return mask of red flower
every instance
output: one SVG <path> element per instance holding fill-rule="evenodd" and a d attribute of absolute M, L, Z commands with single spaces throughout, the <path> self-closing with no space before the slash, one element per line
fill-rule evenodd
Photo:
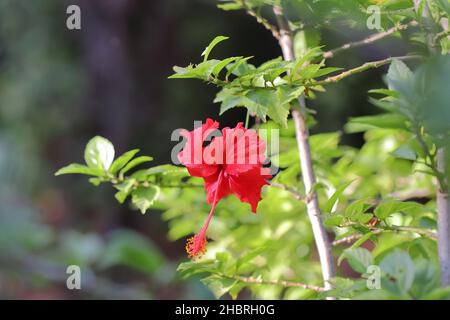
<path fill-rule="evenodd" d="M 256 213 L 257 206 L 261 198 L 261 188 L 268 183 L 265 179 L 272 178 L 268 169 L 263 167 L 265 147 L 265 142 L 257 135 L 256 131 L 245 129 L 240 122 L 234 129 L 224 128 L 221 133 L 218 129 L 219 123 L 207 118 L 205 124 L 190 132 L 184 131 L 180 134 L 187 139 L 184 149 L 179 153 L 178 157 L 181 163 L 186 166 L 191 176 L 201 177 L 204 181 L 207 194 L 207 200 L 212 206 L 208 217 L 200 232 L 188 240 L 186 247 L 189 257 L 200 257 L 206 250 L 206 232 L 217 203 L 224 197 L 230 194 L 234 194 L 243 202 L 248 202 L 251 206 L 252 212 Z M 214 136 L 209 144 L 205 148 L 204 144 L 210 135 Z"/>

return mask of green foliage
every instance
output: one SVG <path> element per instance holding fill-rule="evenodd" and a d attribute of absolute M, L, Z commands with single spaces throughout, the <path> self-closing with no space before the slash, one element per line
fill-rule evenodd
<path fill-rule="evenodd" d="M 90 140 L 86 146 L 85 151 L 85 160 L 87 165 L 79 164 L 71 164 L 58 170 L 54 175 L 73 174 L 78 174 L 95 176 L 89 180 L 93 185 L 97 186 L 101 183 L 110 182 L 117 190 L 115 197 L 119 203 L 124 203 L 127 197 L 131 195 L 131 203 L 144 214 L 151 208 L 158 199 L 160 195 L 160 186 L 164 187 L 173 183 L 181 187 L 184 182 L 181 180 L 186 177 L 186 169 L 168 165 L 156 166 L 151 168 L 138 170 L 134 172 L 129 176 L 124 175 L 141 164 L 154 160 L 148 156 L 141 156 L 135 157 L 139 151 L 138 149 L 131 150 L 125 153 L 114 160 L 114 147 L 110 141 L 102 137 L 97 136 Z"/>
<path fill-rule="evenodd" d="M 312 61 L 320 59 L 320 49 L 316 48 L 309 50 L 295 62 L 287 62 L 279 58 L 268 61 L 257 67 L 247 62 L 252 57 L 232 57 L 221 60 L 208 60 L 211 50 L 220 42 L 229 38 L 222 36 L 218 36 L 207 47 L 203 53 L 204 61 L 196 65 L 190 65 L 184 68 L 180 67 L 174 67 L 175 74 L 169 77 L 170 79 L 191 78 L 199 79 L 217 86 L 221 88 L 214 101 L 221 103 L 220 114 L 235 107 L 245 107 L 253 115 L 265 121 L 267 117 L 286 128 L 289 111 L 293 105 L 304 93 L 306 84 L 313 90 L 322 90 L 322 86 L 314 85 L 315 79 L 340 70 L 340 68 L 326 67 L 323 60 L 316 63 Z M 224 77 L 219 77 L 223 69 L 228 69 Z"/>

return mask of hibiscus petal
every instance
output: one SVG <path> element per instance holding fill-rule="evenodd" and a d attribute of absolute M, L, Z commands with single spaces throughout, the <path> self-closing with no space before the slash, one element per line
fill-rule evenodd
<path fill-rule="evenodd" d="M 261 199 L 261 190 L 263 186 L 270 183 L 265 179 L 271 178 L 271 175 L 267 174 L 266 169 L 261 167 L 259 168 L 255 168 L 249 171 L 242 173 L 239 175 L 228 175 L 229 186 L 232 193 L 234 193 L 242 202 L 246 202 L 250 204 L 252 209 L 252 212 L 256 213 L 257 208 L 258 204 Z"/>
<path fill-rule="evenodd" d="M 219 189 L 218 192 L 216 201 L 218 202 L 223 198 L 230 194 L 231 194 L 230 186 L 228 177 L 224 176 L 222 178 L 219 184 L 219 177 L 220 173 L 219 171 L 213 175 L 204 178 L 206 194 L 207 194 L 207 202 L 211 204 L 213 203 L 216 190 Z"/>
<path fill-rule="evenodd" d="M 256 131 L 252 129 L 246 129 L 242 126 L 242 122 L 238 124 L 234 129 L 226 128 L 222 130 L 225 147 L 226 173 L 233 175 L 237 175 L 244 172 L 252 170 L 257 167 L 260 167 L 265 161 L 265 144 L 264 140 L 260 139 Z"/>
<path fill-rule="evenodd" d="M 213 131 L 218 129 L 219 123 L 208 118 L 202 126 L 191 131 L 183 130 L 180 134 L 185 137 L 187 141 L 182 151 L 178 154 L 178 158 L 181 163 L 186 166 L 190 174 L 190 175 L 200 177 L 207 177 L 217 172 L 219 166 L 212 164 L 208 164 L 203 161 L 203 143 L 205 140 Z"/>

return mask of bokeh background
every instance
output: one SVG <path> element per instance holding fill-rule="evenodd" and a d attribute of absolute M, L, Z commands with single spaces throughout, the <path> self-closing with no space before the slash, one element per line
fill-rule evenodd
<path fill-rule="evenodd" d="M 219 106 L 212 102 L 216 89 L 194 80 L 167 80 L 174 66 L 199 61 L 203 49 L 216 35 L 227 35 L 232 39 L 214 49 L 213 56 L 224 57 L 233 55 L 254 56 L 253 63 L 257 64 L 280 55 L 279 47 L 271 34 L 243 12 L 225 12 L 216 7 L 217 2 L 212 0 L 80 0 L 76 1 L 46 0 L 0 0 L 0 299 L 80 299 L 91 298 L 110 299 L 149 298 L 153 299 L 212 298 L 211 294 L 197 279 L 181 280 L 176 273 L 176 264 L 185 259 L 184 240 L 172 242 L 167 239 L 167 225 L 156 210 L 143 215 L 117 203 L 113 198 L 114 190 L 107 185 L 95 189 L 81 176 L 54 177 L 54 171 L 71 162 L 82 162 L 82 152 L 87 141 L 94 135 L 102 135 L 114 143 L 117 155 L 132 148 L 140 148 L 142 153 L 153 156 L 157 163 L 169 163 L 171 148 L 170 134 L 174 129 L 182 127 L 191 128 L 194 121 L 211 117 L 218 119 Z M 367 100 L 367 90 L 382 87 L 382 74 L 387 70 L 381 69 L 355 76 L 341 84 L 330 86 L 327 94 L 322 94 L 308 105 L 317 111 L 318 123 L 312 132 L 340 131 L 349 117 L 378 112 Z M 352 67 L 370 60 L 407 52 L 403 44 L 394 39 L 386 39 L 377 44 L 341 55 L 332 60 L 331 65 Z M 323 28 L 322 42 L 334 47 L 369 34 L 369 29 Z M 71 264 L 81 265 L 83 283 L 80 291 L 66 289 L 66 267 Z M 66 7 L 75 3 L 81 7 L 82 30 L 67 30 L 66 25 Z M 236 108 L 221 116 L 221 123 L 230 125 L 245 119 L 244 109 Z M 343 143 L 358 146 L 363 142 L 361 135 L 343 135 Z"/>

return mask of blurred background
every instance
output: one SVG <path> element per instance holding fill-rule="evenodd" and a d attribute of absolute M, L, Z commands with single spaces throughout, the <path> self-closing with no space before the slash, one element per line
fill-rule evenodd
<path fill-rule="evenodd" d="M 73 298 L 130 299 L 189 299 L 212 298 L 211 294 L 198 280 L 179 280 L 176 273 L 176 265 L 186 258 L 183 240 L 172 242 L 167 239 L 167 226 L 158 210 L 143 215 L 117 203 L 113 197 L 114 191 L 108 184 L 95 189 L 81 176 L 54 177 L 54 171 L 71 162 L 81 162 L 85 144 L 93 135 L 101 135 L 114 142 L 116 155 L 133 148 L 140 148 L 142 153 L 153 156 L 157 163 L 170 163 L 170 153 L 174 143 L 170 141 L 170 132 L 179 127 L 191 128 L 194 120 L 202 120 L 208 117 L 218 119 L 219 106 L 212 102 L 217 89 L 194 80 L 167 80 L 174 65 L 184 65 L 199 61 L 203 49 L 216 35 L 228 35 L 231 39 L 214 50 L 213 55 L 222 58 L 233 55 L 254 56 L 253 63 L 258 64 L 281 55 L 278 45 L 270 33 L 243 12 L 225 12 L 216 7 L 217 2 L 212 0 L 81 0 L 77 1 L 45 0 L 0 0 L 0 299 L 69 299 Z M 330 86 L 327 94 L 322 94 L 308 105 L 317 111 L 317 123 L 312 132 L 340 131 L 349 117 L 378 112 L 367 100 L 367 90 L 382 87 L 382 76 L 386 68 L 352 77 L 343 84 Z M 353 67 L 366 61 L 407 52 L 398 40 L 390 38 L 375 45 L 341 55 L 332 60 L 331 65 Z M 322 30 L 322 42 L 334 47 L 369 34 L 369 29 L 326 28 Z M 66 267 L 71 264 L 80 265 L 82 272 L 82 290 L 67 290 L 66 285 Z M 67 30 L 66 25 L 66 9 L 71 3 L 81 7 L 81 30 Z M 235 108 L 219 118 L 223 126 L 245 120 L 245 109 Z M 363 142 L 360 135 L 344 135 L 343 143 L 358 146 Z"/>

